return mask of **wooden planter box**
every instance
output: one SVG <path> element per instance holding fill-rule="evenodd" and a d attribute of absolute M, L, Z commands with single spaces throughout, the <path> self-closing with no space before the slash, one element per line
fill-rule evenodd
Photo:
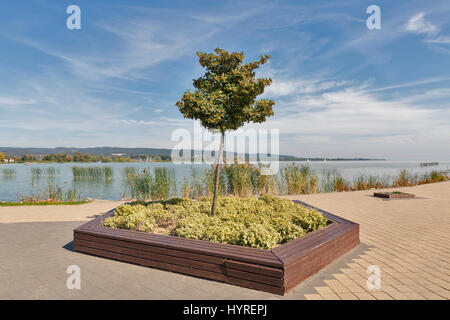
<path fill-rule="evenodd" d="M 415 198 L 415 196 L 414 194 L 406 193 L 392 193 L 386 192 L 388 193 L 382 192 L 375 192 L 374 195 L 376 197 L 391 199 L 402 199 L 411 198 Z"/>
<path fill-rule="evenodd" d="M 74 250 L 80 252 L 117 260 L 223 282 L 249 288 L 281 295 L 287 292 L 312 275 L 351 249 L 359 244 L 359 225 L 355 223 L 319 209 L 315 208 L 319 211 L 328 219 L 332 221 L 328 226 L 269 250 L 217 243 L 201 240 L 188 239 L 172 236 L 167 236 L 122 229 L 115 229 L 102 227 L 102 222 L 106 218 L 115 214 L 113 210 L 98 217 L 74 229 Z M 306 204 L 296 201 L 306 206 L 314 208 Z"/>

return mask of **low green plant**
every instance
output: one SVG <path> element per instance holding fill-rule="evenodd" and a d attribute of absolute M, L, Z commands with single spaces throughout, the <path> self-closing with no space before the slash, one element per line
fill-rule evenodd
<path fill-rule="evenodd" d="M 163 167 L 157 167 L 153 169 L 154 173 L 151 190 L 153 199 L 168 199 L 172 195 L 176 195 L 176 183 L 174 170 Z"/>
<path fill-rule="evenodd" d="M 313 193 L 317 192 L 318 182 L 318 177 L 316 173 L 307 165 L 303 165 L 300 167 L 294 164 L 292 164 L 282 169 L 281 176 L 285 183 L 286 187 L 286 192 L 288 195 L 299 194 L 306 194 Z"/>
<path fill-rule="evenodd" d="M 152 185 L 152 176 L 149 169 L 143 169 L 142 171 L 134 170 L 127 170 L 129 168 L 126 168 L 126 181 L 131 193 L 131 197 L 142 200 L 150 200 L 152 197 L 151 187 Z"/>
<path fill-rule="evenodd" d="M 381 188 L 388 188 L 389 184 L 385 178 L 375 176 L 371 175 L 367 176 L 368 175 L 361 175 L 354 178 L 354 180 L 353 185 L 351 189 L 354 190 L 366 190 L 374 188 L 378 189 Z"/>
<path fill-rule="evenodd" d="M 424 174 L 422 178 L 420 179 L 418 183 L 420 184 L 433 183 L 437 182 L 441 182 L 449 180 L 449 179 L 446 175 L 435 170 L 434 170 L 427 174 Z"/>
<path fill-rule="evenodd" d="M 181 196 L 184 198 L 191 198 L 196 199 L 202 196 L 205 196 L 206 190 L 206 186 L 205 182 L 206 178 L 202 179 L 197 170 L 193 167 L 191 167 L 191 173 L 190 177 L 184 177 L 181 183 Z"/>
<path fill-rule="evenodd" d="M 289 200 L 276 198 L 271 196 L 264 196 L 257 198 L 219 197 L 217 204 L 217 211 L 215 216 L 210 216 L 211 198 L 205 197 L 196 200 L 179 198 L 157 201 L 139 201 L 118 207 L 114 216 L 104 220 L 103 226 L 113 228 L 121 228 L 153 233 L 155 232 L 193 239 L 198 239 L 265 249 L 270 249 L 278 245 L 302 236 L 310 232 L 326 226 L 328 221 L 318 211 L 296 204 Z"/>
<path fill-rule="evenodd" d="M 66 202 L 77 202 L 86 201 L 82 197 L 79 189 L 73 188 L 64 189 L 63 187 L 53 184 L 49 184 L 46 189 L 42 190 L 36 194 L 23 194 L 18 196 L 19 201 L 22 203 L 32 203 L 51 202 L 55 203 Z"/>
<path fill-rule="evenodd" d="M 399 174 L 393 184 L 394 187 L 413 186 L 419 184 L 420 180 L 417 174 L 413 174 L 407 169 L 403 169 Z"/>
<path fill-rule="evenodd" d="M 253 196 L 255 195 L 255 186 L 258 182 L 253 179 L 252 178 L 257 170 L 257 168 L 252 165 L 248 163 L 238 164 L 240 163 L 231 163 L 233 164 L 223 166 L 223 170 L 225 173 L 227 182 L 228 182 L 229 193 L 234 196 L 244 197 Z"/>
<path fill-rule="evenodd" d="M 215 166 L 211 166 L 211 167 L 206 169 L 204 172 L 204 181 L 206 189 L 206 194 L 211 197 L 214 193 L 215 183 L 215 178 L 216 170 Z M 217 193 L 219 195 L 227 195 L 229 191 L 228 188 L 228 184 L 227 186 L 225 173 L 222 169 L 219 174 L 218 186 Z"/>
<path fill-rule="evenodd" d="M 263 174 L 263 170 L 268 170 L 269 168 L 263 165 L 261 165 L 253 170 L 252 171 L 252 183 L 257 195 L 275 195 L 279 194 L 279 185 L 280 181 L 277 178 L 276 174 L 267 175 L 269 174 Z"/>
<path fill-rule="evenodd" d="M 142 171 L 134 170 L 126 170 L 126 182 L 133 198 L 141 200 L 162 199 L 167 199 L 170 197 L 175 195 L 177 191 L 174 170 L 163 167 L 158 167 L 153 169 L 153 175 L 150 169 L 143 169 Z"/>

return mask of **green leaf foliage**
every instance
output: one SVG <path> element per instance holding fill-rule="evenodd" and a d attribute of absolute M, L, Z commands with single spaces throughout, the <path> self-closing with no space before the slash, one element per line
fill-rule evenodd
<path fill-rule="evenodd" d="M 192 82 L 196 91 L 186 91 L 180 101 L 176 105 L 185 118 L 200 120 L 203 126 L 209 129 L 218 129 L 223 132 L 227 130 L 235 130 L 249 122 L 260 123 L 265 121 L 267 117 L 273 116 L 274 101 L 266 99 L 255 99 L 264 92 L 265 87 L 271 84 L 272 78 L 255 78 L 255 70 L 268 61 L 269 55 L 262 56 L 258 61 L 244 63 L 244 52 L 230 52 L 217 48 L 214 53 L 197 52 L 200 65 L 206 69 L 205 74 Z"/>
<path fill-rule="evenodd" d="M 245 198 L 223 197 L 218 198 L 216 215 L 210 217 L 211 198 L 202 198 L 198 200 L 177 198 L 173 199 L 147 202 L 141 201 L 123 205 L 117 208 L 114 216 L 106 219 L 103 224 L 106 227 L 128 229 L 152 233 L 159 233 L 194 239 L 198 239 L 265 249 L 270 249 L 279 244 L 301 237 L 307 233 L 326 226 L 328 221 L 318 211 L 304 207 L 289 200 L 266 196 L 258 198 Z"/>

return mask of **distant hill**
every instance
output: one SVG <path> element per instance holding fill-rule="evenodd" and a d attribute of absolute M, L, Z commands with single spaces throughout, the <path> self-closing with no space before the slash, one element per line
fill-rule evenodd
<path fill-rule="evenodd" d="M 171 155 L 171 149 L 145 148 L 133 148 L 111 147 L 104 147 L 82 148 L 63 147 L 49 148 L 27 148 L 5 147 L 0 147 L 0 152 L 11 156 L 34 155 L 42 155 L 62 153 L 72 155 L 76 152 L 87 153 L 92 155 L 101 156 L 107 156 L 113 154 L 123 154 L 128 156 L 149 155 Z"/>
<path fill-rule="evenodd" d="M 76 152 L 85 153 L 96 156 L 110 156 L 114 154 L 122 154 L 131 157 L 136 157 L 140 155 L 147 155 L 151 156 L 162 155 L 171 155 L 172 149 L 152 148 L 135 148 L 113 147 L 103 147 L 81 148 L 67 147 L 45 148 L 9 147 L 0 147 L 0 152 L 2 152 L 6 155 L 14 157 L 20 157 L 24 155 L 40 155 L 57 154 L 59 153 L 72 155 Z M 288 155 L 280 155 L 279 158 L 282 161 L 323 161 L 325 158 L 313 158 L 299 157 Z M 327 161 L 351 161 L 374 160 L 385 160 L 382 159 L 352 158 L 326 158 Z"/>

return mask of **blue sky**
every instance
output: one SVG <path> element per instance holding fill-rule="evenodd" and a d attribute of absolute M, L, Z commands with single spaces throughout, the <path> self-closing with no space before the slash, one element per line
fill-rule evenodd
<path fill-rule="evenodd" d="M 245 51 L 247 59 L 254 59 L 263 54 L 271 54 L 271 61 L 260 70 L 259 75 L 272 77 L 274 83 L 263 96 L 276 100 L 275 116 L 258 128 L 276 128 L 280 130 L 280 153 L 312 157 L 369 157 L 397 159 L 450 159 L 450 1 L 137 1 L 40 1 L 2 3 L 0 10 L 0 146 L 79 147 L 111 146 L 132 147 L 171 147 L 177 143 L 170 140 L 171 132 L 178 128 L 193 128 L 192 121 L 183 119 L 175 105 L 185 90 L 192 88 L 192 79 L 201 75 L 202 71 L 195 55 L 195 51 L 211 51 L 217 47 L 234 51 Z M 81 30 L 67 30 L 66 25 L 66 7 L 76 3 L 81 9 Z M 366 7 L 376 3 L 381 9 L 381 30 L 368 30 Z"/>

